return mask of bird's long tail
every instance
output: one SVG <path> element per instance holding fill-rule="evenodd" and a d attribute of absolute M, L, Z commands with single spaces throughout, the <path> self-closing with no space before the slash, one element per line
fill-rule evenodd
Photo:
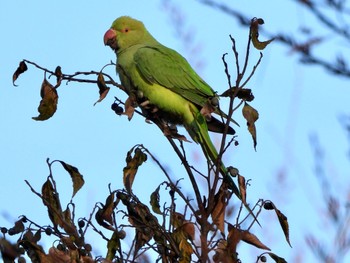
<path fill-rule="evenodd" d="M 239 190 L 229 174 L 221 159 L 219 165 L 217 160 L 218 156 L 218 153 L 209 136 L 207 124 L 204 116 L 200 112 L 196 112 L 194 120 L 191 122 L 190 127 L 186 127 L 192 139 L 196 142 L 200 144 L 205 155 L 207 159 L 215 165 L 218 164 L 219 167 L 220 172 L 228 185 L 229 189 L 233 191 L 239 199 L 241 199 L 241 195 Z"/>

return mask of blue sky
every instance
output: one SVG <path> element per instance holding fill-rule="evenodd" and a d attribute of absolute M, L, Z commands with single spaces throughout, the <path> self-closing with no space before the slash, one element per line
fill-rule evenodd
<path fill-rule="evenodd" d="M 201 76 L 219 93 L 228 87 L 221 59 L 222 54 L 228 52 L 228 61 L 233 75 L 235 71 L 229 34 L 236 38 L 242 59 L 249 28 L 242 28 L 230 17 L 194 1 L 178 2 L 176 8 L 184 17 L 181 31 L 193 34 L 191 45 L 185 44 L 176 32 L 170 17 L 171 12 L 159 1 L 106 1 L 95 2 L 75 1 L 65 5 L 60 2 L 35 1 L 30 2 L 21 0 L 4 2 L 0 11 L 0 24 L 2 35 L 2 50 L 0 54 L 0 115 L 1 124 L 0 149 L 0 172 L 2 188 L 0 192 L 0 226 L 10 226 L 19 214 L 24 214 L 39 223 L 46 224 L 46 211 L 39 199 L 31 193 L 24 180 L 29 180 L 33 187 L 39 190 L 48 173 L 45 158 L 62 160 L 79 168 L 85 179 L 85 186 L 74 199 L 79 204 L 78 213 L 82 216 L 88 216 L 96 202 L 104 200 L 111 182 L 114 189 L 122 188 L 122 170 L 125 164 L 125 153 L 135 144 L 142 143 L 167 167 L 174 178 L 180 178 L 183 171 L 181 165 L 165 139 L 155 125 L 146 124 L 141 117 L 136 116 L 129 122 L 126 117 L 118 117 L 109 109 L 115 95 L 125 100 L 125 95 L 115 88 L 102 103 L 92 106 L 98 98 L 98 88 L 94 85 L 74 83 L 64 84 L 58 89 L 59 96 L 58 109 L 54 117 L 45 122 L 37 122 L 31 119 L 37 115 L 43 73 L 30 65 L 28 71 L 17 80 L 18 87 L 12 87 L 12 75 L 21 60 L 26 58 L 52 70 L 59 64 L 65 74 L 81 71 L 99 70 L 110 61 L 115 59 L 114 53 L 103 45 L 103 35 L 116 17 L 123 15 L 129 15 L 143 21 L 148 29 L 159 41 L 183 54 L 198 71 Z M 331 76 L 321 68 L 304 66 L 297 63 L 298 57 L 280 44 L 274 42 L 264 52 L 263 61 L 248 86 L 253 89 L 255 100 L 251 103 L 259 112 L 257 153 L 254 149 L 239 109 L 234 117 L 242 126 L 236 129 L 240 145 L 232 150 L 225 158 L 226 163 L 237 167 L 242 175 L 253 180 L 248 193 L 251 203 L 259 198 L 270 199 L 288 216 L 293 249 L 289 248 L 278 226 L 277 220 L 267 214 L 261 222 L 264 226 L 259 237 L 273 248 L 274 252 L 292 261 L 302 251 L 304 263 L 313 259 L 303 240 L 304 235 L 311 232 L 321 236 L 332 234 L 331 226 L 326 224 L 324 208 L 321 203 L 322 199 L 314 172 L 312 151 L 309 142 L 310 134 L 316 134 L 326 151 L 325 168 L 331 175 L 334 188 L 345 205 L 345 198 L 350 189 L 348 182 L 349 162 L 346 156 L 348 146 L 345 134 L 337 118 L 342 114 L 349 114 L 348 104 L 349 100 L 348 80 Z M 240 1 L 236 3 L 240 10 L 251 17 L 262 17 L 265 21 L 264 27 L 270 32 L 298 32 L 299 25 L 306 22 L 311 26 L 315 21 L 304 11 L 289 2 L 272 1 L 268 4 L 257 1 Z M 148 198 L 151 191 L 164 179 L 150 160 L 140 171 L 146 178 L 137 177 L 134 191 Z M 63 203 L 69 201 L 71 194 L 71 183 L 68 175 L 57 164 L 55 176 Z M 205 168 L 199 145 L 186 144 L 189 154 Z M 334 51 L 321 46 L 316 50 L 331 57 Z M 252 52 L 251 61 L 253 66 L 259 52 Z M 344 43 L 332 39 L 335 49 Z M 114 69 L 109 67 L 108 72 L 115 77 Z M 318 34 L 330 36 L 319 28 Z M 228 101 L 221 100 L 222 107 Z"/>

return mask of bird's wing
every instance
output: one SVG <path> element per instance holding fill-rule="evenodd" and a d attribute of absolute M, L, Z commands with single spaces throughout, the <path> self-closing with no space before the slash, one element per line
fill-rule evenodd
<path fill-rule="evenodd" d="M 150 83 L 156 83 L 173 91 L 195 104 L 203 107 L 208 102 L 208 98 L 214 97 L 215 93 L 207 83 L 197 74 L 183 57 L 175 51 L 159 44 L 158 46 L 145 46 L 138 49 L 134 56 L 134 60 L 137 69 L 143 79 Z"/>

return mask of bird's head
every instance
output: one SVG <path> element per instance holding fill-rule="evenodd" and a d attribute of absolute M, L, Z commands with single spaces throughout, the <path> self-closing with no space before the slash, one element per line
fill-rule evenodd
<path fill-rule="evenodd" d="M 116 52 L 123 50 L 131 46 L 138 44 L 142 44 L 147 43 L 148 40 L 153 38 L 148 32 L 145 27 L 143 23 L 130 17 L 126 16 L 123 16 L 116 19 L 113 23 L 110 29 L 105 33 L 104 38 L 104 44 L 109 46 Z"/>

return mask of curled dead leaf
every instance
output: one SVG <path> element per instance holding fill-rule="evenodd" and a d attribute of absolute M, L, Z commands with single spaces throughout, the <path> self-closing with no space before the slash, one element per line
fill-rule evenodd
<path fill-rule="evenodd" d="M 274 40 L 274 38 L 271 39 L 266 41 L 259 41 L 258 36 L 259 38 L 259 25 L 260 25 L 264 24 L 264 20 L 260 18 L 254 18 L 251 20 L 250 33 L 252 41 L 252 42 L 255 48 L 259 50 L 263 50 L 266 46 Z"/>
<path fill-rule="evenodd" d="M 116 197 L 115 192 L 112 192 L 106 199 L 105 204 L 102 205 L 102 208 L 99 208 L 96 214 L 95 213 L 95 218 L 99 225 L 100 225 L 110 230 L 115 230 L 113 225 L 114 221 L 113 220 L 113 216 L 114 210 L 116 206 L 115 197 Z"/>
<path fill-rule="evenodd" d="M 13 75 L 13 85 L 16 86 L 15 82 L 20 75 L 25 72 L 28 68 L 25 62 L 23 61 L 22 60 L 19 64 L 18 68 L 16 70 Z"/>
<path fill-rule="evenodd" d="M 125 189 L 129 192 L 131 192 L 131 189 L 137 172 L 140 165 L 141 166 L 147 159 L 147 154 L 144 153 L 141 148 L 137 147 L 133 147 L 127 154 L 126 161 L 127 163 L 123 170 L 123 181 Z M 134 156 L 131 155 L 134 150 Z"/>
<path fill-rule="evenodd" d="M 24 220 L 20 219 L 16 221 L 13 227 L 10 228 L 9 231 L 12 235 L 21 233 L 22 232 L 25 230 L 25 225 L 24 227 L 23 221 Z"/>
<path fill-rule="evenodd" d="M 59 66 L 57 66 L 54 73 L 55 73 L 57 84 L 56 82 L 55 89 L 57 89 L 61 84 L 62 79 L 63 73 L 62 75 L 61 67 Z"/>
<path fill-rule="evenodd" d="M 159 193 L 160 187 L 158 186 L 154 192 L 153 191 L 150 197 L 150 202 L 153 212 L 157 213 L 158 214 L 162 214 L 162 212 L 160 210 L 159 197 L 160 199 Z"/>
<path fill-rule="evenodd" d="M 225 97 L 231 97 L 235 94 L 240 99 L 244 99 L 242 100 L 247 101 L 249 102 L 253 100 L 254 100 L 254 96 L 251 89 L 243 88 L 238 89 L 235 87 L 233 87 L 223 92 L 220 96 Z"/>
<path fill-rule="evenodd" d="M 100 72 L 97 79 L 97 84 L 99 89 L 99 93 L 100 97 L 99 98 L 94 104 L 94 106 L 98 103 L 102 101 L 107 95 L 110 89 L 106 84 L 102 72 Z"/>
<path fill-rule="evenodd" d="M 251 134 L 253 140 L 254 146 L 255 151 L 256 149 L 257 141 L 257 137 L 255 123 L 258 119 L 259 118 L 259 114 L 257 110 L 250 106 L 246 101 L 242 110 L 242 113 L 247 122 L 248 129 Z"/>
<path fill-rule="evenodd" d="M 45 79 L 44 78 L 41 88 L 41 92 L 40 92 L 42 100 L 41 100 L 38 108 L 39 116 L 31 118 L 38 121 L 39 120 L 41 121 L 46 120 L 52 117 L 56 111 L 57 109 L 58 97 L 57 90 Z"/>
<path fill-rule="evenodd" d="M 129 121 L 131 120 L 135 111 L 135 107 L 137 106 L 137 101 L 135 96 L 131 94 L 125 102 L 124 106 L 125 108 L 125 112 L 123 114 L 127 116 Z"/>

